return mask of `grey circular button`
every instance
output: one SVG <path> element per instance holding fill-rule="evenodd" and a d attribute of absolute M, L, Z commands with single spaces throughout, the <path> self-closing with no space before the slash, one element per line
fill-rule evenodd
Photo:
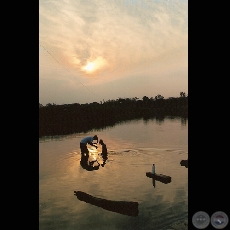
<path fill-rule="evenodd" d="M 193 215 L 192 220 L 193 225 L 198 229 L 205 229 L 210 223 L 210 218 L 208 214 L 207 213 L 203 211 L 198 211 L 200 212 L 197 212 Z"/>
<path fill-rule="evenodd" d="M 227 214 L 221 211 L 218 211 L 214 213 L 211 217 L 211 223 L 214 228 L 218 229 L 222 229 L 226 227 L 228 223 L 228 216 L 226 215 Z"/>

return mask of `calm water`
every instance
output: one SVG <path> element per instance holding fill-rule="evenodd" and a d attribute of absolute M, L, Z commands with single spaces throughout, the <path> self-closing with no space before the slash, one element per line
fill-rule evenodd
<path fill-rule="evenodd" d="M 39 138 L 39 230 L 46 230 L 58 229 L 72 230 L 117 230 L 152 229 L 156 230 L 163 229 L 187 229 L 188 205 L 188 168 L 180 165 L 180 161 L 188 158 L 188 121 L 180 118 L 168 119 L 161 121 L 154 119 L 146 121 L 140 120 L 126 122 L 98 131 L 94 130 L 88 133 L 79 133 L 66 136 Z M 108 150 L 108 158 L 104 167 L 100 166 L 98 170 L 88 171 L 82 168 L 80 164 L 81 158 L 79 144 L 83 137 L 96 134 L 104 141 Z M 138 202 L 138 216 L 130 216 L 107 210 L 80 200 L 73 193 L 79 190 L 96 197 L 110 200 Z M 155 164 L 155 173 L 171 176 L 171 182 L 166 184 L 155 180 L 155 187 L 151 178 L 146 177 L 146 172 L 152 172 L 152 164 Z M 98 149 L 90 148 L 90 158 L 97 157 L 98 162 L 103 163 L 99 154 L 102 146 L 98 145 Z"/>

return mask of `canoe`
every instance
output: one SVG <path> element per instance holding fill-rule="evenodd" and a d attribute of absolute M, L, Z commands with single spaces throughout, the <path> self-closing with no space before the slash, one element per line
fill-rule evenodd
<path fill-rule="evenodd" d="M 80 191 L 74 191 L 74 195 L 76 195 L 79 200 L 102 208 L 106 210 L 119 213 L 124 215 L 133 216 L 138 216 L 138 211 L 139 213 L 138 206 L 138 202 L 126 201 L 117 201 L 111 200 L 95 197 L 84 192 Z"/>

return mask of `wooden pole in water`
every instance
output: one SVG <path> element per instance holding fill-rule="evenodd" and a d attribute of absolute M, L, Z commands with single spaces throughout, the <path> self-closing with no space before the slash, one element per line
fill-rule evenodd
<path fill-rule="evenodd" d="M 154 189 L 156 185 L 155 180 L 156 179 L 152 178 L 152 183 L 154 187 Z"/>
<path fill-rule="evenodd" d="M 153 164 L 152 167 L 152 174 L 155 174 L 155 164 Z"/>
<path fill-rule="evenodd" d="M 152 173 L 155 174 L 155 164 L 153 164 L 152 167 Z M 155 189 L 155 178 L 152 178 L 152 183 Z"/>

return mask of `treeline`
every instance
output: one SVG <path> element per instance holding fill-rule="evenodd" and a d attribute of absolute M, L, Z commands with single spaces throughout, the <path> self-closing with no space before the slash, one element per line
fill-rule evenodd
<path fill-rule="evenodd" d="M 113 100 L 104 101 L 99 103 L 97 102 L 82 104 L 77 103 L 58 105 L 49 103 L 45 106 L 39 103 L 39 137 L 45 136 L 64 135 L 75 133 L 86 132 L 95 129 L 101 129 L 110 126 L 114 126 L 116 123 L 128 120 L 138 119 L 163 118 L 166 116 L 177 116 L 187 118 L 188 116 L 188 95 L 186 96 L 184 92 L 180 92 L 180 97 L 171 97 L 166 99 L 162 96 L 158 94 L 157 96 L 149 98 L 145 95 L 141 100 L 137 98 L 120 98 Z"/>

